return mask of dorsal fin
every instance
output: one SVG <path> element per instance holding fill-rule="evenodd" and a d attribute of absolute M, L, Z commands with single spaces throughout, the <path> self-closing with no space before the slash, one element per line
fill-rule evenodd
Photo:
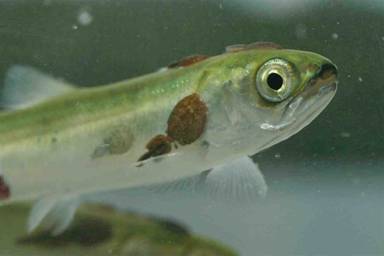
<path fill-rule="evenodd" d="M 173 68 L 184 67 L 192 65 L 196 63 L 204 60 L 208 58 L 209 58 L 209 56 L 203 55 L 190 55 L 192 56 L 188 56 L 170 64 L 166 67 L 171 68 Z"/>
<path fill-rule="evenodd" d="M 278 44 L 271 42 L 253 42 L 255 43 L 245 44 L 239 44 L 227 46 L 225 49 L 225 52 L 236 52 L 253 49 L 283 49 L 283 47 Z"/>
<path fill-rule="evenodd" d="M 14 65 L 8 70 L 5 76 L 4 86 L 0 91 L 0 107 L 10 110 L 24 108 L 39 103 L 51 97 L 60 95 L 75 89 L 75 87 L 62 81 L 54 79 L 53 77 L 46 75 L 39 71 L 31 67 L 18 65 Z"/>

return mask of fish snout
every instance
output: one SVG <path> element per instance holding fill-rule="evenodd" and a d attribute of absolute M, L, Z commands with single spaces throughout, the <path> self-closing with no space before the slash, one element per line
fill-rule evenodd
<path fill-rule="evenodd" d="M 305 90 L 302 96 L 307 97 L 313 96 L 316 94 L 323 94 L 327 93 L 331 91 L 335 92 L 337 89 L 337 82 L 338 84 L 337 75 L 338 73 L 336 65 L 330 62 L 326 62 L 320 66 L 318 70 L 314 76 L 309 82 L 309 86 L 308 86 L 307 90 Z"/>
<path fill-rule="evenodd" d="M 318 72 L 317 76 L 322 79 L 327 79 L 333 76 L 336 77 L 338 73 L 336 65 L 330 62 L 328 62 L 322 65 L 321 66 Z"/>

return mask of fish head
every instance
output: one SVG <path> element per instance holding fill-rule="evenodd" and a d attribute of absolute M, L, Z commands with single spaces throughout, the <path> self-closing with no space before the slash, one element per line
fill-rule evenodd
<path fill-rule="evenodd" d="M 227 62 L 232 71 L 227 70 L 223 90 L 220 111 L 225 114 L 216 120 L 216 124 L 221 121 L 226 127 L 220 136 L 218 132 L 210 133 L 217 138 L 216 145 L 227 144 L 232 140 L 232 145 L 238 145 L 238 152 L 244 151 L 248 154 L 253 154 L 284 140 L 296 133 L 306 126 L 320 114 L 335 95 L 337 87 L 337 67 L 327 58 L 315 53 L 295 50 L 275 49 L 256 49 L 241 52 L 229 53 Z"/>

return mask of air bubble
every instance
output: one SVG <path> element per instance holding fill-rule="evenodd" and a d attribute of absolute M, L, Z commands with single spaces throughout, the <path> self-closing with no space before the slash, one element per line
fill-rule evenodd
<path fill-rule="evenodd" d="M 351 137 L 351 134 L 348 132 L 341 132 L 340 135 L 342 138 L 347 138 Z"/>
<path fill-rule="evenodd" d="M 297 24 L 295 28 L 295 34 L 298 40 L 299 39 L 305 39 L 307 36 L 307 27 L 303 24 Z"/>
<path fill-rule="evenodd" d="M 78 16 L 78 21 L 80 25 L 85 26 L 90 25 L 92 23 L 93 19 L 92 15 L 88 12 L 88 11 L 84 10 L 80 12 Z"/>
<path fill-rule="evenodd" d="M 337 40 L 339 37 L 340 36 L 336 33 L 333 33 L 332 35 L 332 39 Z"/>

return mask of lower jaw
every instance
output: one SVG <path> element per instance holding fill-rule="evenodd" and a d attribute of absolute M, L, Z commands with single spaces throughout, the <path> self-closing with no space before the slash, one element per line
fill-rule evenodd
<path fill-rule="evenodd" d="M 301 119 L 303 121 L 296 121 L 298 124 L 298 130 L 300 130 L 306 126 L 311 122 L 326 108 L 333 98 L 336 92 L 336 87 L 333 88 L 329 87 L 329 89 L 328 89 L 321 94 L 316 97 L 313 102 L 306 106 L 304 106 L 303 110 L 295 114 L 299 117 L 301 118 L 297 118 L 297 120 Z M 303 104 L 307 103 L 308 104 L 310 102 L 306 101 L 308 102 L 303 102 Z"/>
<path fill-rule="evenodd" d="M 292 99 L 287 105 L 286 110 L 280 121 L 274 124 L 270 124 L 266 123 L 260 128 L 267 130 L 272 130 L 297 129 L 295 133 L 300 130 L 306 126 L 318 116 L 326 107 L 329 104 L 336 92 L 336 83 L 326 86 L 322 87 L 317 94 L 306 99 L 305 95 L 299 95 Z"/>

